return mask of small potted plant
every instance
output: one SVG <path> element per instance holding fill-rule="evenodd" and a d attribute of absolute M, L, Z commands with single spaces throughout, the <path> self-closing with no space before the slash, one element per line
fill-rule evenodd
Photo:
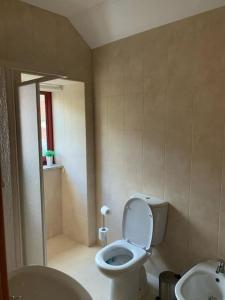
<path fill-rule="evenodd" d="M 47 165 L 49 167 L 53 165 L 53 158 L 55 154 L 56 153 L 52 150 L 46 150 L 45 153 Z"/>

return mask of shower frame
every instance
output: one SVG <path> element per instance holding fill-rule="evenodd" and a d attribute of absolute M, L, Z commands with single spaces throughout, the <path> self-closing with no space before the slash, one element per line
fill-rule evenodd
<path fill-rule="evenodd" d="M 0 107 L 3 119 L 0 118 L 0 127 L 3 123 L 6 131 L 0 133 L 0 150 L 4 149 L 6 143 L 7 147 L 4 159 L 1 156 L 1 167 L 3 180 L 5 181 L 5 188 L 7 196 L 7 205 L 10 207 L 12 216 L 10 221 L 13 222 L 13 232 L 10 232 L 5 228 L 7 235 L 11 233 L 13 244 L 9 245 L 12 252 L 11 256 L 15 258 L 10 269 L 14 269 L 24 265 L 23 254 L 23 242 L 22 235 L 20 197 L 20 189 L 18 163 L 18 150 L 17 129 L 18 123 L 16 109 L 16 104 L 18 95 L 17 88 L 21 83 L 21 73 L 25 73 L 43 76 L 45 81 L 57 78 L 65 79 L 76 81 L 80 81 L 75 78 L 71 78 L 64 75 L 52 74 L 29 70 L 24 69 L 20 64 L 16 64 L 0 60 L 0 80 L 3 79 L 6 92 L 6 99 L 0 99 Z M 94 191 L 88 190 L 88 205 L 91 209 L 91 214 L 95 215 L 95 200 Z M 95 228 L 92 223 L 88 224 L 89 231 L 88 244 L 89 246 L 95 243 L 96 234 L 95 232 Z M 86 121 L 90 124 L 90 120 Z M 94 161 L 93 157 L 90 161 Z M 6 246 L 8 252 L 9 247 Z M 90 149 L 87 149 L 90 154 Z M 5 213 L 5 206 L 4 208 L 4 215 Z M 88 214 L 90 211 L 88 207 Z M 0 83 L 0 89 L 2 88 Z"/>

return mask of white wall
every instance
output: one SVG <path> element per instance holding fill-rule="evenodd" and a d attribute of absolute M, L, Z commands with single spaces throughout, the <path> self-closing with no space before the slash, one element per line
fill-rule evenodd
<path fill-rule="evenodd" d="M 53 92 L 53 112 L 54 142 L 56 153 L 56 163 L 63 165 L 62 178 L 62 226 L 64 234 L 73 239 L 84 244 L 88 244 L 88 220 L 87 189 L 87 177 L 86 154 L 86 128 L 84 84 L 79 82 L 72 82 L 64 86 L 62 91 Z"/>

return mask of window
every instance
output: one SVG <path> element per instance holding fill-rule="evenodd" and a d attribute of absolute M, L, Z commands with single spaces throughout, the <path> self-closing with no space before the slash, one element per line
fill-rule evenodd
<path fill-rule="evenodd" d="M 41 127 L 42 147 L 42 155 L 43 163 L 46 164 L 46 160 L 45 153 L 46 150 L 54 150 L 53 129 L 52 108 L 52 93 L 43 91 L 41 92 L 40 93 L 40 109 Z"/>

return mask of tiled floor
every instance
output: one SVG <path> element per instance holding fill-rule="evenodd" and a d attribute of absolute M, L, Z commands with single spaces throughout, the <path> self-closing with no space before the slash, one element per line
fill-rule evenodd
<path fill-rule="evenodd" d="M 97 268 L 94 260 L 96 252 L 99 250 L 99 247 L 87 247 L 70 240 L 66 236 L 61 235 L 51 239 L 48 242 L 48 266 L 49 266 L 64 272 L 71 276 L 79 282 L 90 294 L 93 298 L 93 300 L 109 300 L 110 280 L 101 274 Z M 153 299 L 149 291 L 149 295 L 142 300 L 151 300 Z"/>

